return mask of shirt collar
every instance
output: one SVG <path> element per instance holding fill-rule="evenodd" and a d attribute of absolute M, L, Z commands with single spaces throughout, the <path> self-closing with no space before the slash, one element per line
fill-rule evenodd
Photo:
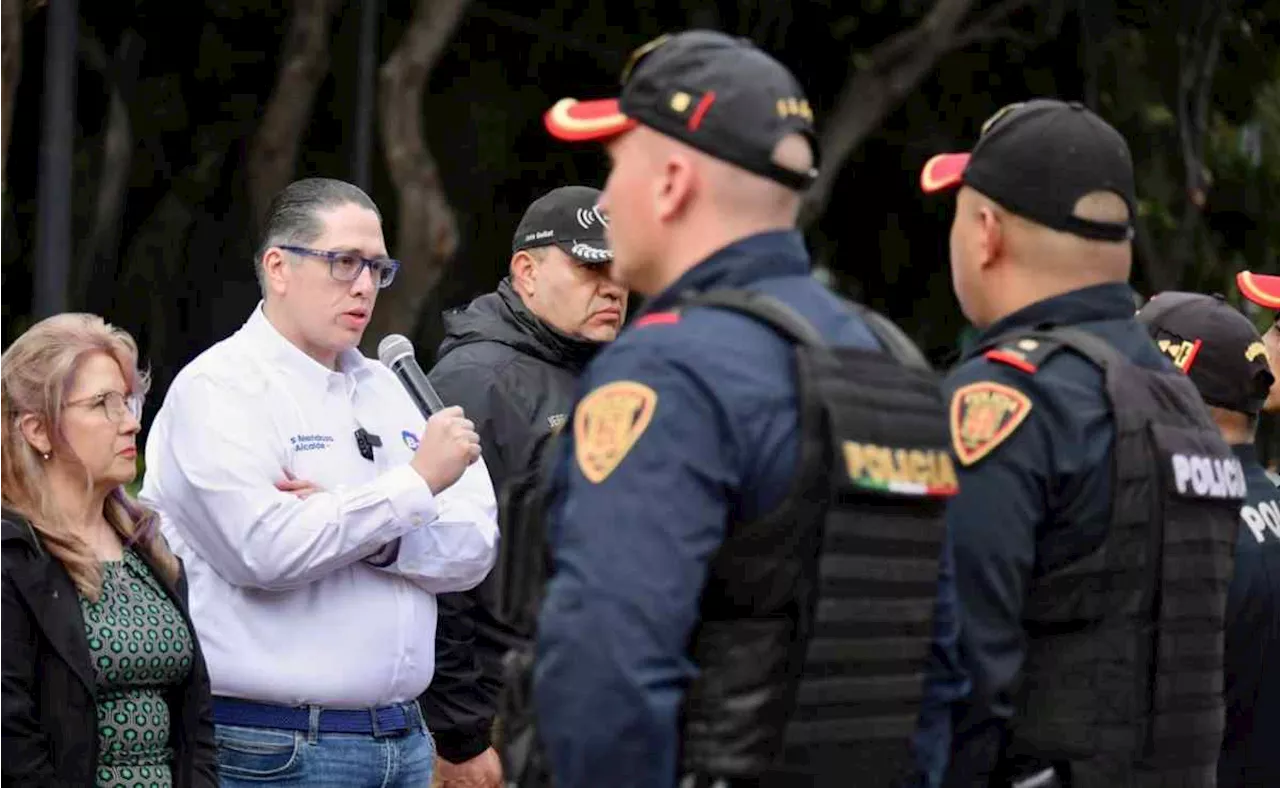
<path fill-rule="evenodd" d="M 793 230 L 767 232 L 749 236 L 720 249 L 685 273 L 672 285 L 651 300 L 643 312 L 648 313 L 672 308 L 687 291 L 703 292 L 715 288 L 738 287 L 763 279 L 791 275 L 808 274 L 810 263 L 801 233 Z"/>
<path fill-rule="evenodd" d="M 970 345 L 971 349 L 981 348 L 997 337 L 1021 329 L 1036 329 L 1098 321 L 1131 318 L 1136 311 L 1133 291 L 1126 283 L 1108 283 L 1070 291 L 1057 296 L 1036 302 L 1013 313 L 994 323 L 975 337 Z"/>
<path fill-rule="evenodd" d="M 240 331 L 262 355 L 277 362 L 305 379 L 318 385 L 328 385 L 333 381 L 351 377 L 353 384 L 372 374 L 372 362 L 361 354 L 358 349 L 349 349 L 339 354 L 338 363 L 339 371 L 329 369 L 308 355 L 280 333 L 265 315 L 263 300 L 257 306 Z"/>

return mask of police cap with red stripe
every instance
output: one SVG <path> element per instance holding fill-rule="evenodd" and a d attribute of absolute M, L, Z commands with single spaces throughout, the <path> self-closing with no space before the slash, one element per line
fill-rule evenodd
<path fill-rule="evenodd" d="M 1096 240 L 1119 242 L 1132 239 L 1136 204 L 1133 166 L 1128 144 L 1114 128 L 1082 104 L 1051 99 L 1036 99 L 1004 106 L 984 123 L 977 143 L 970 152 L 936 155 L 927 162 L 920 175 L 921 188 L 928 194 L 967 185 L 1014 213 L 1050 228 Z M 1082 197 L 1097 192 L 1112 192 L 1124 200 L 1129 210 L 1129 222 L 1119 223 L 1095 221 L 1075 216 L 1075 206 Z"/>
<path fill-rule="evenodd" d="M 1188 375 L 1206 403 L 1220 408 L 1253 415 L 1261 410 L 1274 380 L 1261 338 L 1250 320 L 1221 297 L 1188 292 L 1169 291 L 1156 295 L 1137 313 L 1136 320 L 1144 325 L 1161 350 L 1171 358 L 1176 366 Z"/>
<path fill-rule="evenodd" d="M 564 141 L 608 141 L 640 124 L 685 143 L 705 153 L 798 191 L 807 188 L 817 176 L 816 168 L 802 173 L 781 166 L 773 161 L 774 148 L 786 136 L 798 133 L 808 139 L 816 157 L 816 139 L 812 111 L 796 79 L 783 65 L 748 40 L 713 31 L 695 30 L 660 37 L 635 51 L 623 74 L 620 97 L 584 101 L 572 98 L 561 99 L 543 116 L 550 134 Z"/>

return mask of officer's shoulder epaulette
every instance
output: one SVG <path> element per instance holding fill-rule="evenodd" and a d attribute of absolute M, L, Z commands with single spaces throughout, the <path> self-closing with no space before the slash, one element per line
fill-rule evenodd
<path fill-rule="evenodd" d="M 1010 340 L 999 345 L 984 353 L 984 358 L 1013 367 L 1029 374 L 1034 374 L 1049 357 L 1065 346 L 1061 343 L 1046 339 L 1025 337 Z"/>
<path fill-rule="evenodd" d="M 680 312 L 676 310 L 669 310 L 650 313 L 639 318 L 634 322 L 634 327 L 638 328 L 655 325 L 666 325 L 678 323 L 681 318 Z"/>

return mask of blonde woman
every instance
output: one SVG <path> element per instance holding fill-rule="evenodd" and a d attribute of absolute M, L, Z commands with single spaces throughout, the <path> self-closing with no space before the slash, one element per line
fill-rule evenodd
<path fill-rule="evenodd" d="M 187 612 L 181 566 L 158 533 L 153 514 L 132 501 L 122 488 L 135 477 L 140 405 L 147 381 L 138 371 L 136 346 L 129 334 L 90 314 L 62 314 L 42 321 L 18 338 L 0 358 L 0 396 L 3 400 L 2 449 L 2 571 L 3 757 L 0 762 L 4 785 L 206 788 L 217 784 L 208 677 Z"/>

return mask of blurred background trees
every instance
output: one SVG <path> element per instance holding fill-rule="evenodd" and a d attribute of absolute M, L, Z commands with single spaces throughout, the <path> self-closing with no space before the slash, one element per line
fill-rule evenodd
<path fill-rule="evenodd" d="M 983 120 L 1005 103 L 1041 94 L 1083 101 L 1116 125 L 1132 142 L 1142 201 L 1134 285 L 1144 295 L 1177 286 L 1233 294 L 1237 270 L 1280 271 L 1280 227 L 1268 217 L 1280 187 L 1280 0 L 804 0 L 636 0 L 632 2 L 477 0 L 242 0 L 85 2 L 2 0 L 3 80 L 2 330 L 6 343 L 52 305 L 102 314 L 137 335 L 155 378 L 148 416 L 178 368 L 239 326 L 259 298 L 251 260 L 261 213 L 271 194 L 294 177 L 325 174 L 362 184 L 382 207 L 390 250 L 407 264 L 396 286 L 382 294 L 367 344 L 394 330 L 416 338 L 423 365 L 431 363 L 440 335 L 440 312 L 494 286 L 506 268 L 513 227 L 529 201 L 561 183 L 604 184 L 605 160 L 599 151 L 558 145 L 542 130 L 541 113 L 559 96 L 614 96 L 621 67 L 632 50 L 660 33 L 697 25 L 749 37 L 787 63 L 806 87 L 822 139 L 822 178 L 807 198 L 804 223 L 819 277 L 899 320 L 942 365 L 953 359 L 966 327 L 951 294 L 946 252 L 951 200 L 919 195 L 918 169 L 933 152 L 970 146 Z"/>

